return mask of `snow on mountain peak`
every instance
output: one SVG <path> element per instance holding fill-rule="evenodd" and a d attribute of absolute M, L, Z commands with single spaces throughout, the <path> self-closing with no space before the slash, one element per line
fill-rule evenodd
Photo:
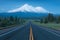
<path fill-rule="evenodd" d="M 11 10 L 7 11 L 10 12 L 36 12 L 38 13 L 43 12 L 41 13 L 49 12 L 47 10 L 42 7 L 34 7 L 30 5 L 26 4 L 18 8 Z"/>
<path fill-rule="evenodd" d="M 49 12 L 47 10 L 42 7 L 37 7 L 34 9 L 38 11 L 36 12 Z"/>

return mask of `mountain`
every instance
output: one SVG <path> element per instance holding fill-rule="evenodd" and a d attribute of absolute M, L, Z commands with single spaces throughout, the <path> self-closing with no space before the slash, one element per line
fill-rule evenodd
<path fill-rule="evenodd" d="M 7 11 L 10 13 L 11 12 L 29 12 L 40 13 L 47 13 L 48 11 L 42 7 L 34 7 L 28 4 L 24 4 L 24 5 L 18 8 L 11 10 Z"/>
<path fill-rule="evenodd" d="M 4 13 L 0 13 L 0 16 L 6 17 L 11 16 L 16 16 L 21 18 L 25 18 L 34 19 L 38 19 L 42 18 L 47 17 L 49 13 L 48 12 L 47 10 L 42 7 L 34 7 L 30 5 L 26 4 L 24 4 L 24 5 L 18 8 L 11 10 L 7 11 L 9 12 Z M 55 16 L 60 16 L 60 14 L 52 14 Z"/>
<path fill-rule="evenodd" d="M 11 10 L 7 11 L 9 12 L 4 13 L 0 13 L 0 16 L 5 16 L 3 17 L 8 16 L 17 16 L 21 18 L 25 18 L 34 19 L 38 19 L 46 17 L 48 15 L 48 11 L 42 7 L 34 7 L 30 5 L 26 4 L 24 4 L 24 5 L 18 8 Z"/>

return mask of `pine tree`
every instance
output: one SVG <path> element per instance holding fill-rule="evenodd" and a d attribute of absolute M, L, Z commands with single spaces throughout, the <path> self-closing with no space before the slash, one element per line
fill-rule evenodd
<path fill-rule="evenodd" d="M 57 23 L 60 23 L 60 16 L 58 17 L 57 18 Z"/>
<path fill-rule="evenodd" d="M 14 21 L 14 17 L 12 16 L 10 16 L 10 21 Z"/>
<path fill-rule="evenodd" d="M 43 23 L 43 19 L 42 20 L 41 18 L 40 23 Z"/>
<path fill-rule="evenodd" d="M 49 22 L 53 22 L 54 21 L 54 17 L 53 14 L 49 13 L 48 16 L 48 20 Z"/>
<path fill-rule="evenodd" d="M 46 17 L 44 20 L 44 23 L 48 23 L 48 19 Z"/>

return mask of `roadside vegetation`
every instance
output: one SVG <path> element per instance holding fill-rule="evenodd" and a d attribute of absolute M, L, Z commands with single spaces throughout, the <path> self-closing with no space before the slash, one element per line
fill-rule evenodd
<path fill-rule="evenodd" d="M 39 20 L 35 20 L 34 23 L 38 24 L 38 25 L 47 27 L 52 28 L 59 30 L 60 30 L 60 16 L 54 16 L 53 14 L 49 13 L 47 17 L 42 18 Z"/>
<path fill-rule="evenodd" d="M 1 15 L 0 20 L 0 29 L 4 28 L 13 27 L 11 26 L 21 25 L 25 23 L 25 19 L 20 18 L 16 16 L 14 18 L 14 16 L 2 17 Z"/>

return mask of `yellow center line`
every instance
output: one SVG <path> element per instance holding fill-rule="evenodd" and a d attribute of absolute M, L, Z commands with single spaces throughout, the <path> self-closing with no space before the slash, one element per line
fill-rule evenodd
<path fill-rule="evenodd" d="M 30 35 L 29 40 L 34 40 L 32 31 L 32 27 L 30 25 Z"/>

